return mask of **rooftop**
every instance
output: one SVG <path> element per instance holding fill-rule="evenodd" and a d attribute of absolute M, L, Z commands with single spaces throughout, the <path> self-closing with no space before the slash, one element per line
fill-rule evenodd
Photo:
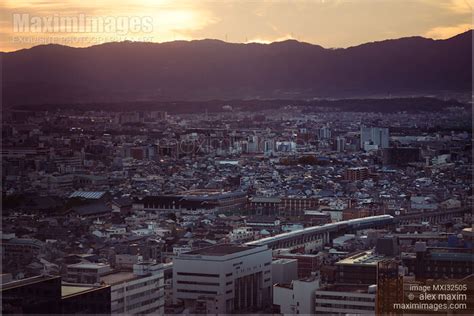
<path fill-rule="evenodd" d="M 94 287 L 90 286 L 70 285 L 62 285 L 61 288 L 61 296 L 64 297 L 77 294 L 90 290 L 94 289 Z"/>
<path fill-rule="evenodd" d="M 94 199 L 98 199 L 102 198 L 105 194 L 107 192 L 97 191 L 75 191 L 68 197 L 71 198 L 77 198 Z"/>
<path fill-rule="evenodd" d="M 225 255 L 232 254 L 248 250 L 253 248 L 255 247 L 245 246 L 241 246 L 225 244 L 218 244 L 220 245 L 215 245 L 213 246 L 195 250 L 186 253 L 186 255 L 194 255 L 217 256 L 221 256 Z"/>
<path fill-rule="evenodd" d="M 6 283 L 1 285 L 1 291 L 6 290 L 18 287 L 32 284 L 44 281 L 51 280 L 58 278 L 60 278 L 60 276 L 56 276 L 38 275 L 40 276 L 36 276 L 19 280 L 14 281 Z"/>
<path fill-rule="evenodd" d="M 383 260 L 388 259 L 386 256 L 382 255 L 378 255 L 373 253 L 369 251 L 366 251 L 349 257 L 341 260 L 336 263 L 336 264 L 349 265 L 347 264 L 364 265 L 371 265 L 376 266 L 379 261 Z"/>
<path fill-rule="evenodd" d="M 317 290 L 317 292 L 326 291 L 344 292 L 359 293 L 368 293 L 369 287 L 368 285 L 348 284 L 337 284 L 333 285 L 330 285 L 326 287 Z"/>
<path fill-rule="evenodd" d="M 99 263 L 81 262 L 78 263 L 69 265 L 66 267 L 71 268 L 75 268 L 92 269 L 96 269 L 103 268 L 107 267 L 110 268 L 110 265 L 109 264 Z"/>
<path fill-rule="evenodd" d="M 103 276 L 99 279 L 107 284 L 112 285 L 121 283 L 139 278 L 133 272 L 129 271 L 124 271 L 123 272 L 119 272 L 111 273 Z"/>
<path fill-rule="evenodd" d="M 274 260 L 273 259 L 272 264 L 286 264 L 294 262 L 297 262 L 297 259 L 281 258 L 279 259 Z"/>

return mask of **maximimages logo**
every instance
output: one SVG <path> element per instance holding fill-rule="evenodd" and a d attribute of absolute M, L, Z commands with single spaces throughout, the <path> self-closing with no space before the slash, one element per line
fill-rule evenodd
<path fill-rule="evenodd" d="M 17 33 L 111 33 L 120 35 L 124 35 L 130 33 L 151 33 L 153 30 L 153 19 L 149 16 L 92 16 L 83 14 L 63 16 L 58 14 L 46 16 L 34 16 L 26 13 L 22 14 L 18 13 L 13 15 L 13 31 Z"/>

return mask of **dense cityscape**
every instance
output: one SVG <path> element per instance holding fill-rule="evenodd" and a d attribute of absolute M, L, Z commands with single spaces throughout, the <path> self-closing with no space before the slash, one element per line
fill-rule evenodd
<path fill-rule="evenodd" d="M 264 109 L 241 107 L 224 102 L 216 109 L 184 112 L 150 110 L 111 111 L 62 107 L 45 110 L 9 109 L 2 112 L 2 313 L 50 314 L 221 314 L 232 313 L 321 314 L 390 314 L 437 313 L 472 314 L 473 277 L 472 184 L 472 115 L 470 107 L 457 103 L 438 111 L 351 111 L 289 103 Z"/>

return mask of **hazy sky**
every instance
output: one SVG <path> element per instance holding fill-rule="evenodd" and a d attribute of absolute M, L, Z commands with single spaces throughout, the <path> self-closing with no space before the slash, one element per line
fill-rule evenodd
<path fill-rule="evenodd" d="M 0 4 L 0 51 L 10 51 L 51 42 L 80 47 L 112 41 L 129 40 L 163 42 L 181 39 L 185 40 L 211 38 L 225 40 L 231 42 L 272 42 L 291 38 L 320 45 L 324 47 L 347 47 L 371 41 L 417 35 L 439 39 L 447 38 L 472 28 L 472 10 L 474 0 L 267 0 L 212 0 L 126 0 L 122 1 L 102 0 L 89 1 L 83 0 L 3 0 Z M 106 24 L 106 29 L 97 29 L 82 31 L 67 29 L 64 21 L 55 23 L 53 18 L 74 18 L 77 22 L 80 16 L 95 19 Z M 14 14 L 22 17 L 20 22 L 23 29 L 14 29 Z M 53 28 L 54 23 L 60 28 Z"/>

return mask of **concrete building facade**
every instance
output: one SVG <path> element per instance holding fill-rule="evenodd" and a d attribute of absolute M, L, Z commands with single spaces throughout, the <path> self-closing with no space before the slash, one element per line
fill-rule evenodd
<path fill-rule="evenodd" d="M 221 244 L 193 251 L 174 257 L 173 262 L 173 304 L 183 303 L 186 308 L 195 313 L 201 312 L 206 313 L 227 313 L 257 311 L 271 305 L 271 292 L 272 282 L 271 265 L 272 257 L 271 250 L 264 246 L 245 246 L 225 245 Z"/>

